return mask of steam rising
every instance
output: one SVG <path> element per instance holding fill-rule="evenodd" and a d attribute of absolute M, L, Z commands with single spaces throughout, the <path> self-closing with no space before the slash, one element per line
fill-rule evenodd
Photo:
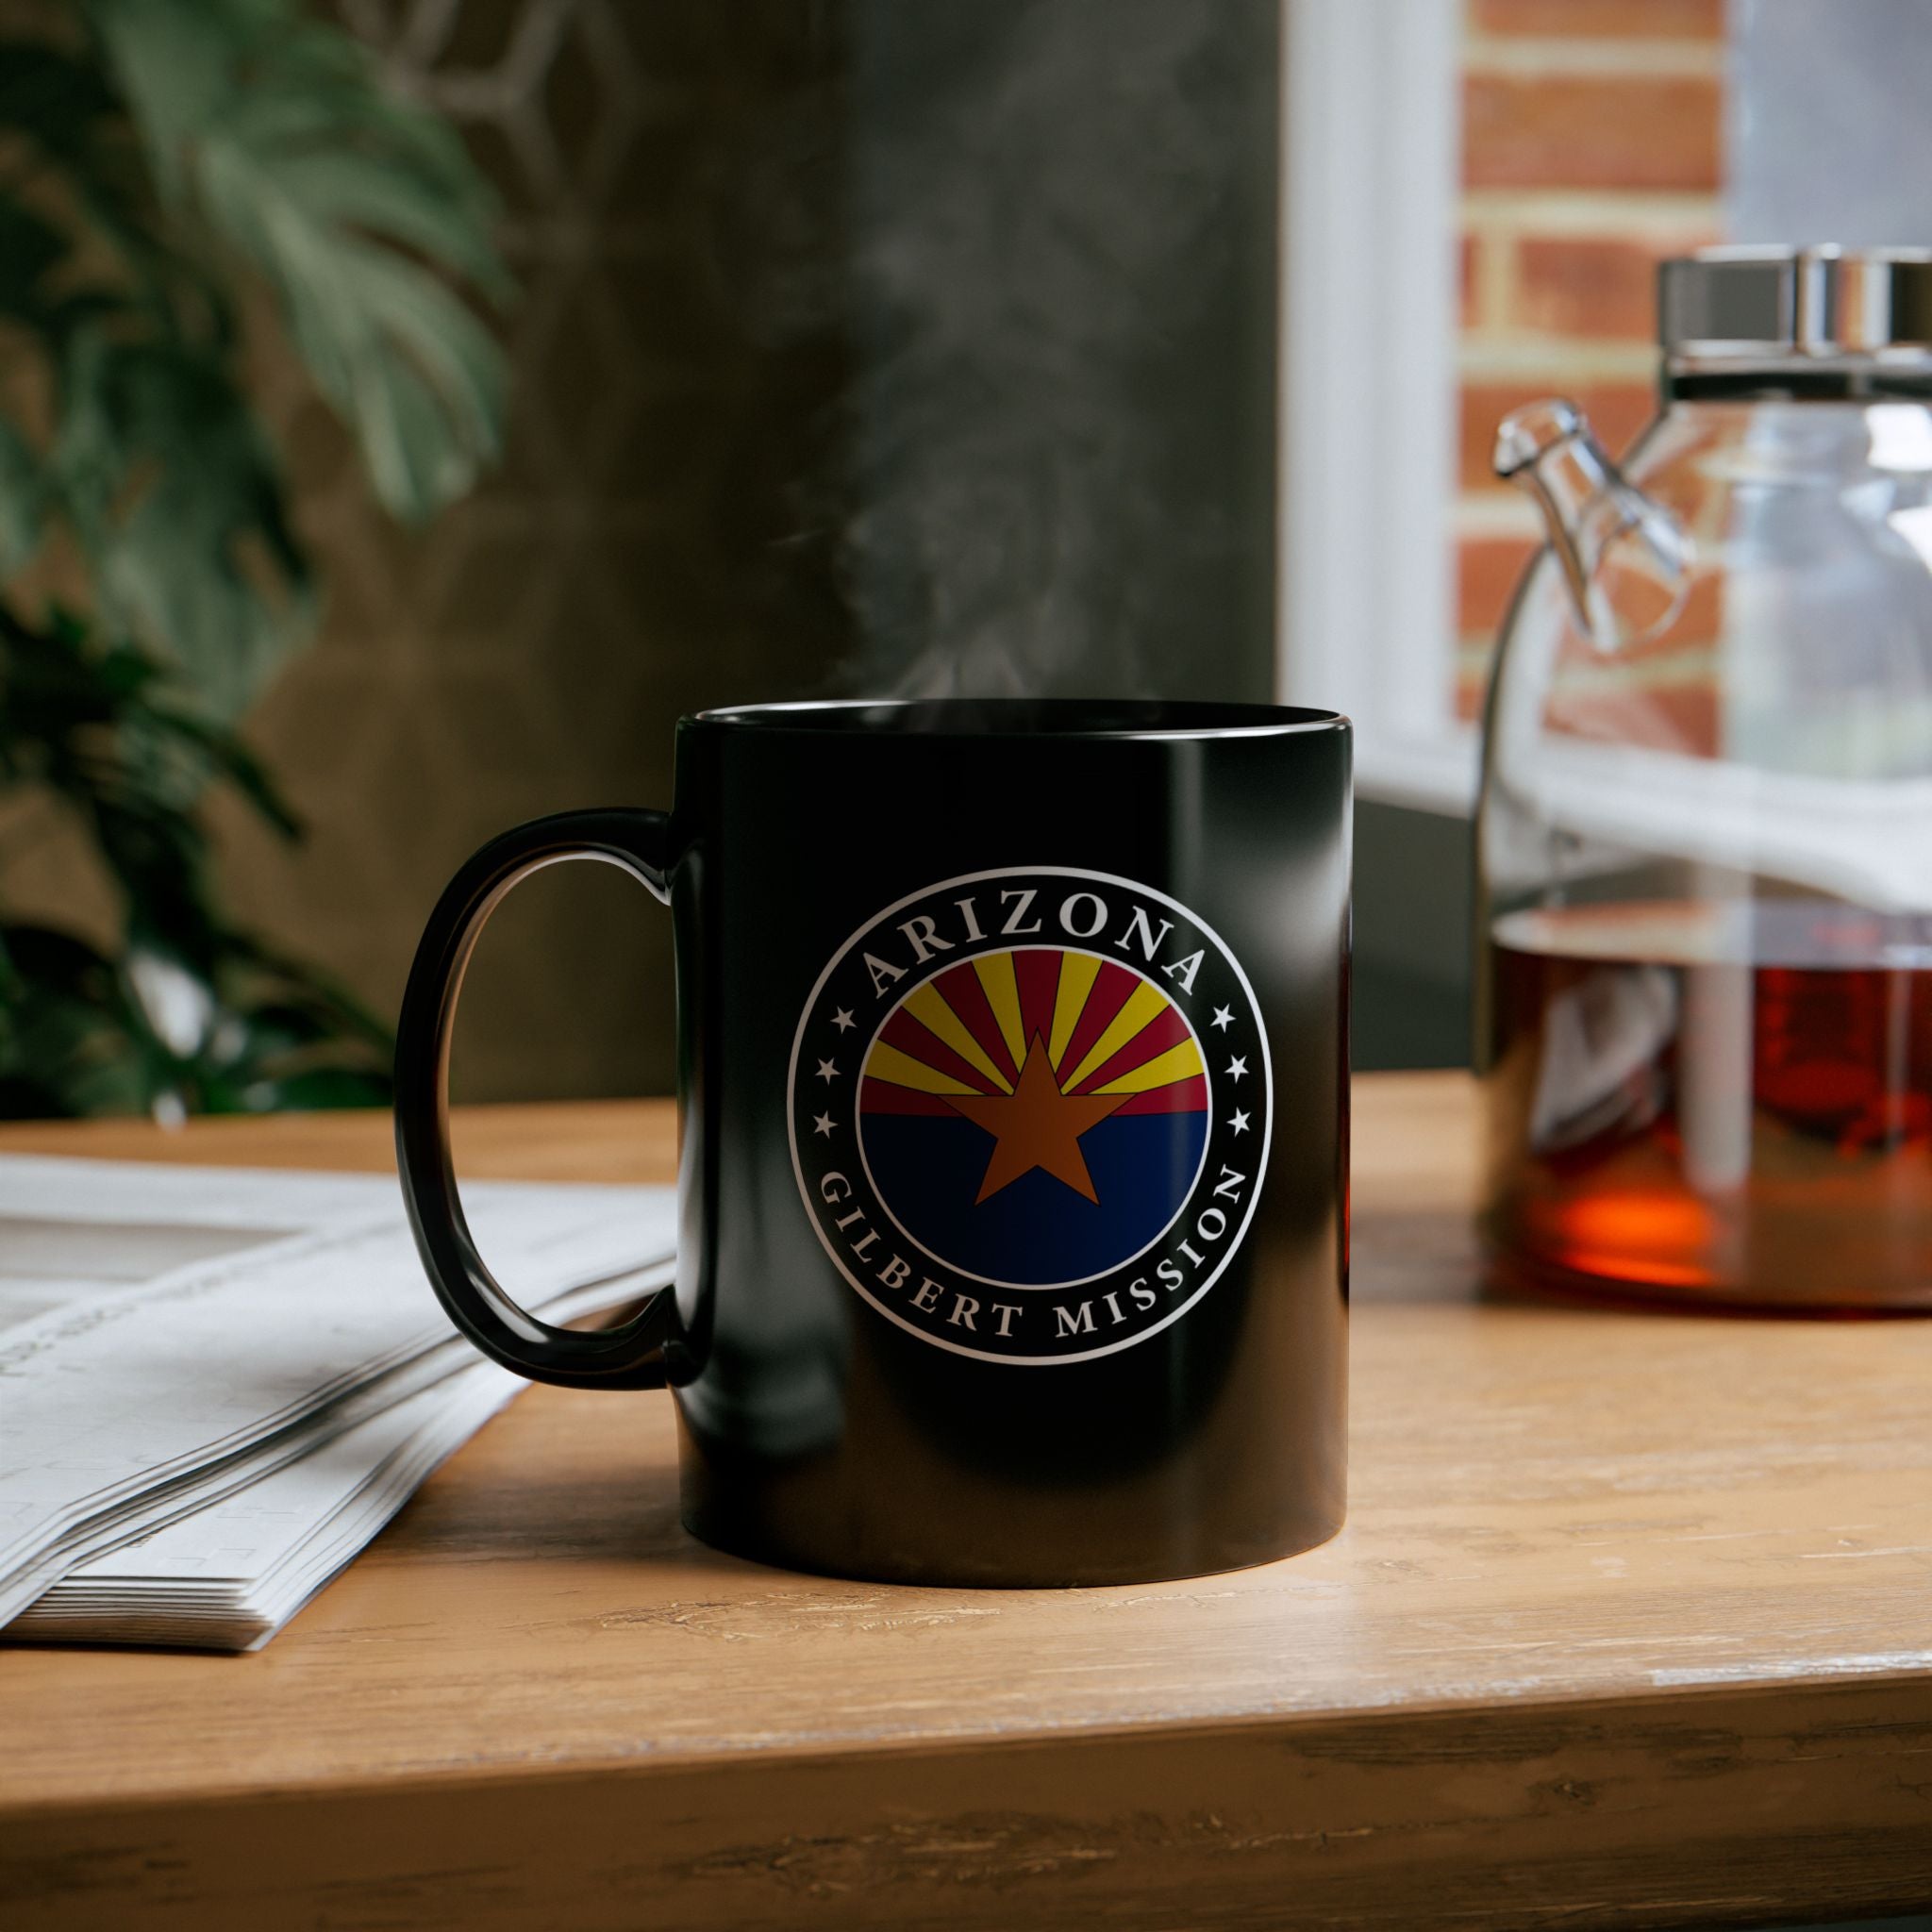
<path fill-rule="evenodd" d="M 1272 558 L 1274 7 L 1272 0 L 976 0 L 973 7 L 863 0 L 853 11 L 849 258 L 858 341 L 845 425 L 841 575 L 860 633 L 857 685 L 908 695 L 1231 690 L 1266 648 Z"/>

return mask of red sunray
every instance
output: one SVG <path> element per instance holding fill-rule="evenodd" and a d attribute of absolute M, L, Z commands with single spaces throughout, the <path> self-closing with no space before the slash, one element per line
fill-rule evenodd
<path fill-rule="evenodd" d="M 933 983 L 975 1040 L 1010 1082 L 1019 1075 L 975 970 L 969 961 L 951 968 L 938 975 Z"/>
<path fill-rule="evenodd" d="M 1102 962 L 1058 1064 L 1070 1074 L 1078 1067 L 1093 1042 L 1097 1041 L 1140 982 L 1137 974 L 1112 961 Z"/>
<path fill-rule="evenodd" d="M 860 1108 L 864 1114 L 921 1115 L 941 1116 L 954 1120 L 960 1118 L 942 1096 L 899 1087 L 876 1077 L 867 1077 L 860 1084 Z"/>
<path fill-rule="evenodd" d="M 997 1085 L 902 1007 L 890 1017 L 878 1038 L 925 1065 L 967 1084 L 974 1091 L 991 1094 L 999 1091 Z"/>
<path fill-rule="evenodd" d="M 1080 1083 L 1077 1092 L 1091 1092 L 1190 1037 L 1187 1023 L 1176 1008 L 1170 1007 L 1158 1015 Z"/>
<path fill-rule="evenodd" d="M 1160 1088 L 1150 1090 L 1132 1096 L 1108 1118 L 1114 1120 L 1135 1115 L 1201 1111 L 1208 1107 L 1207 1082 L 1204 1075 L 1194 1075 Z"/>
<path fill-rule="evenodd" d="M 1023 1039 L 1029 1042 L 1036 1037 L 1050 1041 L 1056 997 L 1063 955 L 1058 950 L 1029 949 L 1017 952 L 1013 959 L 1021 1014 Z"/>

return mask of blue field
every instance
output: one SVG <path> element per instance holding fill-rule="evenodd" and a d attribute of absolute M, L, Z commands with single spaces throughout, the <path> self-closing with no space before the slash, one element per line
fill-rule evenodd
<path fill-rule="evenodd" d="M 885 1203 L 903 1227 L 936 1257 L 974 1275 L 1030 1287 L 1083 1279 L 1113 1269 L 1146 1247 L 1168 1224 L 1192 1184 L 1206 1141 L 1208 1115 L 1198 1111 L 1109 1117 L 1082 1136 L 1080 1146 L 1100 1200 L 1097 1206 L 1041 1169 L 1025 1174 L 979 1206 L 974 1201 L 994 1143 L 986 1131 L 959 1117 L 882 1113 L 864 1116 L 861 1134 L 869 1169 Z"/>

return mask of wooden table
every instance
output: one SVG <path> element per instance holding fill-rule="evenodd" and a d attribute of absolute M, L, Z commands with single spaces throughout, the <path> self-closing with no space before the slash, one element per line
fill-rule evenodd
<path fill-rule="evenodd" d="M 1714 1321 L 1480 1304 L 1473 1295 L 1470 1092 L 1459 1078 L 1400 1076 L 1358 1083 L 1352 1521 L 1337 1542 L 1278 1566 L 1195 1582 L 1070 1593 L 889 1589 L 796 1577 L 709 1553 L 678 1529 L 669 1399 L 530 1391 L 448 1466 L 375 1547 L 258 1657 L 0 1652 L 0 1924 L 7 1926 L 623 1928 L 1096 1924 L 1123 1927 L 1684 1925 L 1913 1909 L 1932 1891 L 1932 1324 Z M 673 1127 L 661 1105 L 480 1111 L 462 1122 L 465 1170 L 502 1176 L 668 1177 Z M 198 1127 L 173 1138 L 134 1126 L 7 1130 L 0 1145 L 207 1160 L 385 1166 L 384 1124 L 341 1117 Z"/>

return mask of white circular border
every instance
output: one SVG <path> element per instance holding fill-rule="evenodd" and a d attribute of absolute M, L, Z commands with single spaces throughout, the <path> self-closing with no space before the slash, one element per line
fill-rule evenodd
<path fill-rule="evenodd" d="M 1077 954 L 1126 968 L 1174 1005 L 1201 1058 L 1209 1098 L 1208 1129 L 1196 1169 L 1170 1220 L 1139 1249 L 1109 1267 L 1084 1277 L 1027 1284 L 979 1276 L 932 1250 L 901 1223 L 873 1174 L 866 1155 L 860 1111 L 856 1099 L 854 1105 L 854 1132 L 859 1161 L 869 1187 L 892 1225 L 904 1239 L 939 1266 L 974 1284 L 1024 1293 L 1053 1292 L 1083 1286 L 1107 1278 L 1141 1257 L 1164 1239 L 1180 1221 L 1205 1172 L 1208 1144 L 1212 1139 L 1212 1108 L 1214 1102 L 1214 1083 L 1204 1044 L 1192 1022 L 1170 992 L 1158 987 L 1140 966 L 1075 946 L 1035 945 L 1002 949 L 1008 955 L 1029 950 Z M 938 978 L 945 969 L 923 977 L 911 991 L 901 995 L 874 1031 L 860 1060 L 859 1078 L 884 1026 L 912 994 Z M 995 956 L 990 951 L 969 955 L 958 964 L 969 964 L 980 958 Z M 840 958 L 851 947 L 849 941 Z"/>
<path fill-rule="evenodd" d="M 824 967 L 804 1004 L 794 1034 L 786 1089 L 788 1142 L 800 1199 L 822 1247 L 846 1282 L 879 1314 L 928 1345 L 971 1358 L 1006 1366 L 1053 1368 L 1099 1358 L 1131 1348 L 1180 1320 L 1212 1289 L 1242 1243 L 1265 1186 L 1272 1138 L 1274 1105 L 1272 1068 L 1264 1017 L 1240 960 L 1212 927 L 1174 898 L 1122 875 L 1073 867 L 1008 865 L 933 882 L 877 911 L 847 938 Z M 875 1298 L 847 1266 L 818 1219 L 800 1162 L 794 1098 L 796 1077 L 806 1027 L 830 977 L 858 940 L 894 913 L 941 891 L 1017 874 L 1083 879 L 1123 888 L 1174 910 L 1211 941 L 1234 974 L 1256 1021 L 1267 1103 L 1255 1187 L 1242 1218 L 1219 1262 L 1191 1296 L 1152 1325 L 1108 1346 L 1072 1355 L 1019 1356 L 992 1354 L 933 1336 Z M 855 1110 L 855 1142 L 864 1162 Z"/>

